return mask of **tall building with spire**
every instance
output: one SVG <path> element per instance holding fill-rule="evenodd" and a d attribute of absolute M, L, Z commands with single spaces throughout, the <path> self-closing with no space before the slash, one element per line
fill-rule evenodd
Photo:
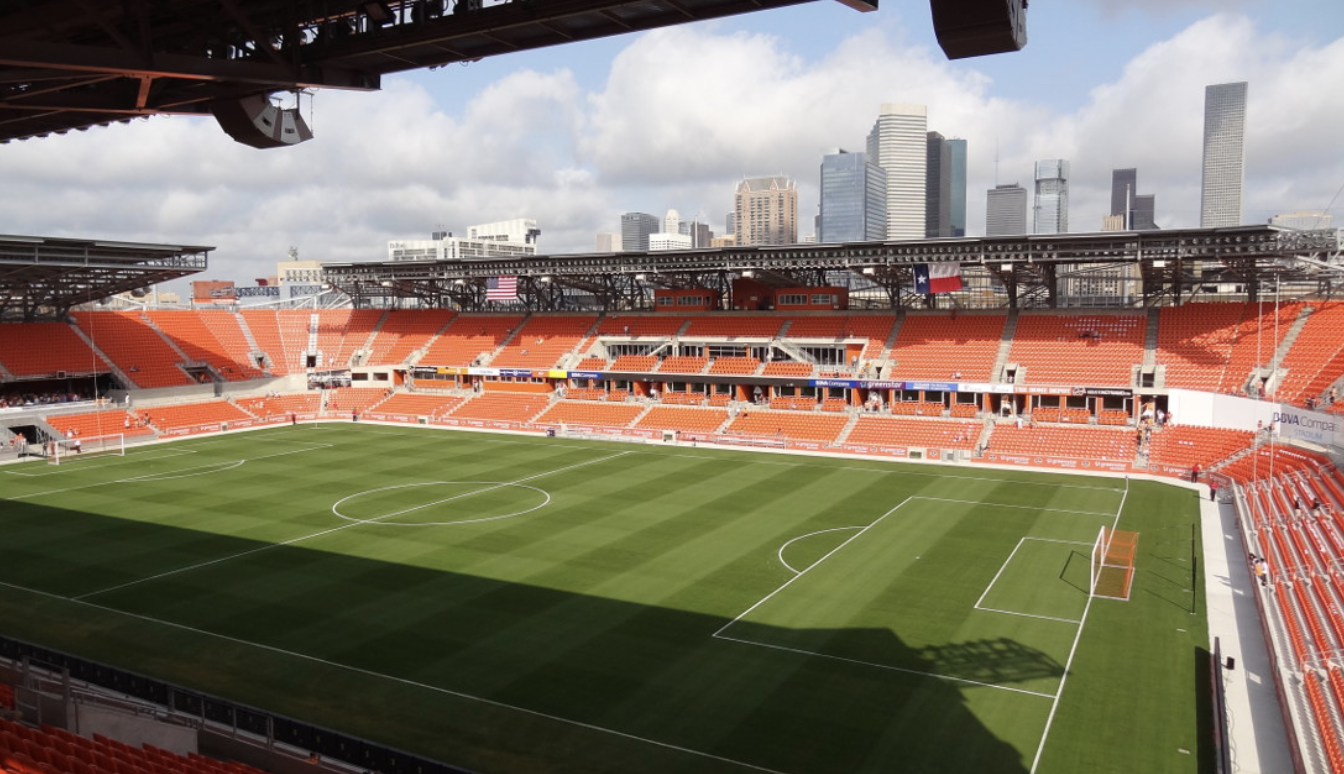
<path fill-rule="evenodd" d="M 1052 159 L 1035 162 L 1035 202 L 1033 210 L 1033 234 L 1060 234 L 1068 232 L 1069 176 L 1069 162 L 1064 159 Z"/>
<path fill-rule="evenodd" d="M 1248 86 L 1247 81 L 1206 86 L 1203 144 L 1201 215 L 1200 225 L 1205 228 L 1240 225 L 1242 220 L 1242 195 L 1245 162 L 1244 139 Z"/>
<path fill-rule="evenodd" d="M 878 117 L 868 137 L 867 157 L 884 170 L 887 177 L 887 239 L 922 239 L 926 233 L 927 108 L 923 105 L 888 103 L 881 105 Z"/>
<path fill-rule="evenodd" d="M 738 184 L 735 195 L 734 220 L 738 245 L 776 245 L 797 244 L 797 187 L 795 182 L 786 176 L 770 176 L 744 179 Z"/>

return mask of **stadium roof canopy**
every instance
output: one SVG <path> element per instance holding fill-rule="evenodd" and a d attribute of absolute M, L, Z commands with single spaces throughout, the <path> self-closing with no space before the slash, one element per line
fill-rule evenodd
<path fill-rule="evenodd" d="M 1200 296 L 1208 287 L 1236 286 L 1235 294 L 1253 299 L 1279 288 L 1302 295 L 1328 296 L 1344 288 L 1339 230 L 1296 231 L 1267 226 L 1241 226 L 1229 228 L 775 246 L 728 247 L 692 250 L 543 256 L 511 260 L 408 261 L 325 264 L 324 280 L 362 306 L 394 305 L 410 298 L 423 305 L 476 309 L 499 308 L 485 301 L 487 277 L 518 276 L 519 304 L 533 310 L 651 308 L 655 288 L 708 288 L 727 296 L 733 280 L 744 277 L 779 288 L 833 286 L 849 287 L 851 305 L 896 308 L 931 305 L 931 299 L 912 290 L 915 264 L 957 262 L 967 286 L 978 296 L 970 306 L 1057 307 L 1063 281 L 1095 279 L 1129 288 L 1109 302 L 1116 306 L 1178 304 Z"/>
<path fill-rule="evenodd" d="M 152 244 L 66 238 L 0 235 L 0 321 L 29 321 L 61 318 L 73 305 L 100 300 L 119 293 L 138 290 L 200 272 L 207 268 L 207 255 L 214 247 Z"/>
<path fill-rule="evenodd" d="M 0 0 L 0 142 L 78 130 L 158 114 L 218 115 L 233 114 L 232 109 L 278 92 L 315 88 L 376 90 L 384 74 L 476 61 L 481 58 L 695 21 L 790 6 L 811 0 L 281 0 Z M 876 10 L 876 0 L 841 0 L 860 10 Z"/>

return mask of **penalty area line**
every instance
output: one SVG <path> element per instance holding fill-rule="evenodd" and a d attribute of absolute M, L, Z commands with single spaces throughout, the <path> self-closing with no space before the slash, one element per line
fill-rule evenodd
<path fill-rule="evenodd" d="M 65 602 L 81 605 L 116 615 L 123 616 L 289 657 L 407 686 L 548 720 L 562 724 L 622 738 L 767 774 L 786 774 L 777 770 L 690 748 L 536 710 L 380 672 L 244 639 L 95 603 L 0 581 L 0 586 Z"/>

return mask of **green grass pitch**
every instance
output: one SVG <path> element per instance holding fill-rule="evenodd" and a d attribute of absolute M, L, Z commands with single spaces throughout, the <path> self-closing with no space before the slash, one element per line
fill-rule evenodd
<path fill-rule="evenodd" d="M 1197 496 L 1192 490 L 1124 479 L 468 433 L 372 425 L 330 424 L 280 428 L 135 448 L 125 455 L 0 468 L 0 632 L 484 772 L 1078 772 L 1211 771 L 1198 690 L 1207 631 L 1198 581 Z M 1132 600 L 1088 600 L 1089 552 L 1100 526 L 1118 524 L 1141 533 Z"/>

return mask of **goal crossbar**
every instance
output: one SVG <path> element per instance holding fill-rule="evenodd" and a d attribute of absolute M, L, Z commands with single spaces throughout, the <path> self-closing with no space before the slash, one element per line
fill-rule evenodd
<path fill-rule="evenodd" d="M 125 436 L 121 433 L 112 434 L 85 438 L 77 436 L 63 439 L 54 439 L 48 443 L 48 463 L 58 465 L 73 459 L 94 456 L 125 456 Z"/>

